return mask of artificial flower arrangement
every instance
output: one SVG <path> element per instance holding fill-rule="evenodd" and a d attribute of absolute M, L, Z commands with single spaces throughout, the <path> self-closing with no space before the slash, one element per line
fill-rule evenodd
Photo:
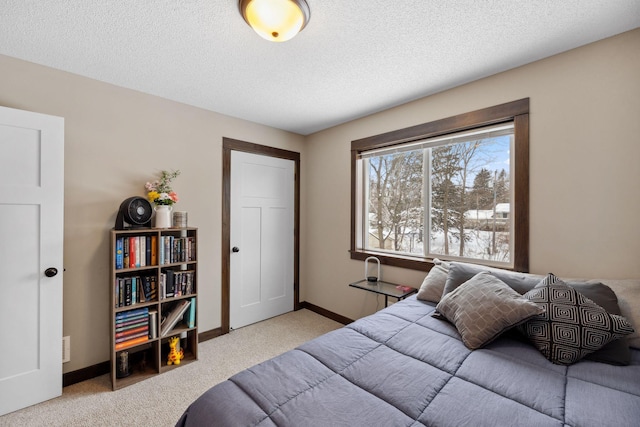
<path fill-rule="evenodd" d="M 171 172 L 163 170 L 161 173 L 160 179 L 152 182 L 148 182 L 144 185 L 147 192 L 147 196 L 148 200 L 156 205 L 172 205 L 178 201 L 178 194 L 171 189 L 171 182 L 180 174 L 179 170 Z"/>

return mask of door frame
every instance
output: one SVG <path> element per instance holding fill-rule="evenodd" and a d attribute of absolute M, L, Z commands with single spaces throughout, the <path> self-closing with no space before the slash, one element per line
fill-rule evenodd
<path fill-rule="evenodd" d="M 294 282 L 294 311 L 300 310 L 299 293 L 300 226 L 300 153 L 296 152 L 223 137 L 222 215 L 221 264 L 221 331 L 223 335 L 230 331 L 230 266 L 231 244 L 230 239 L 231 213 L 231 151 L 239 151 L 294 161 L 294 268 L 293 276 Z"/>

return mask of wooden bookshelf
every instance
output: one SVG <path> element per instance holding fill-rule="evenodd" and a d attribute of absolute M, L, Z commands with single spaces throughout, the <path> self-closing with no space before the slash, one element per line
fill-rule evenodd
<path fill-rule="evenodd" d="M 121 230 L 111 229 L 110 284 L 111 303 L 110 328 L 111 378 L 113 391 L 119 389 L 192 362 L 198 359 L 197 308 L 197 228 L 188 227 L 162 229 L 144 228 Z M 179 364 L 167 364 L 169 352 L 169 338 L 179 335 L 183 358 Z M 182 314 L 177 307 L 183 306 Z M 165 326 L 174 322 L 174 327 Z"/>

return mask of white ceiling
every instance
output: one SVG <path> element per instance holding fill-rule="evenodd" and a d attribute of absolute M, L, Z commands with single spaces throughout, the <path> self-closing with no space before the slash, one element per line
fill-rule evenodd
<path fill-rule="evenodd" d="M 236 0 L 0 0 L 0 53 L 247 120 L 305 135 L 626 31 L 640 27 L 640 0 L 308 0 L 312 20 L 298 36 L 285 44 L 264 41 L 247 26 L 238 11 Z"/>

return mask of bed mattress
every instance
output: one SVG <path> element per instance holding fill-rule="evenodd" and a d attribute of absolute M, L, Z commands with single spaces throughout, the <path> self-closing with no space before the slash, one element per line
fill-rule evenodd
<path fill-rule="evenodd" d="M 464 345 L 455 327 L 446 321 L 432 317 L 436 305 L 418 300 L 414 296 L 306 343 L 297 348 L 239 373 L 208 390 L 189 407 L 178 422 L 178 426 L 415 426 L 459 427 L 464 426 L 640 426 L 640 350 L 631 349 L 631 365 L 617 366 L 586 360 L 567 366 L 556 365 L 550 362 L 534 347 L 514 331 L 505 334 L 482 349 L 470 350 Z"/>

